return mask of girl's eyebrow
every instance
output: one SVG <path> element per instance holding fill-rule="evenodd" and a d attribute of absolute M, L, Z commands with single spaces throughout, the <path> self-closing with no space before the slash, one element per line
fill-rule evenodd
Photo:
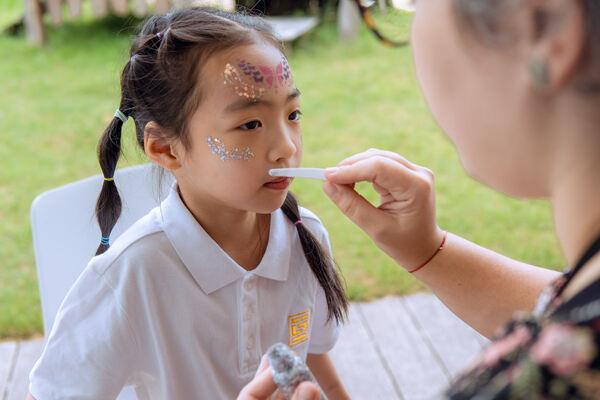
<path fill-rule="evenodd" d="M 226 114 L 242 110 L 256 106 L 261 104 L 263 105 L 272 106 L 273 104 L 271 101 L 259 99 L 253 100 L 241 98 L 236 101 L 232 103 L 225 108 L 224 113 Z M 295 86 L 292 92 L 288 96 L 285 103 L 288 103 L 294 99 L 299 97 L 301 93 Z"/>

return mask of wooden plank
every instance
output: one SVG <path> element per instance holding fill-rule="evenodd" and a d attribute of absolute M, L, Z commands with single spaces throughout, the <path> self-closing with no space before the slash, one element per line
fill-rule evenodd
<path fill-rule="evenodd" d="M 361 314 L 372 333 L 374 340 L 382 351 L 385 360 L 398 384 L 403 397 L 408 400 L 417 399 L 431 399 L 443 391 L 449 384 L 449 376 L 441 363 L 417 329 L 405 306 L 396 298 L 385 298 L 374 302 L 360 305 Z"/>
<path fill-rule="evenodd" d="M 398 302 L 403 302 L 413 318 L 420 332 L 429 342 L 445 366 L 450 375 L 454 377 L 468 366 L 483 349 L 482 342 L 487 340 L 456 316 L 435 296 L 427 293 L 418 293 L 413 295 L 397 299 Z"/>
<path fill-rule="evenodd" d="M 329 354 L 344 385 L 351 398 L 356 399 L 401 399 L 390 372 L 385 368 L 374 344 L 363 324 L 360 316 L 357 303 L 352 303 L 349 310 L 349 319 L 342 329 L 337 344 Z"/>
<path fill-rule="evenodd" d="M 26 0 L 26 4 L 25 21 L 27 38 L 29 42 L 39 46 L 43 45 L 45 38 L 45 30 L 42 18 L 43 12 L 39 0 Z"/>
<path fill-rule="evenodd" d="M 67 2 L 69 10 L 69 14 L 72 19 L 74 19 L 80 16 L 81 14 L 81 1 L 83 0 L 67 0 Z"/>
<path fill-rule="evenodd" d="M 0 344 L 0 399 L 5 399 L 6 396 L 5 393 L 8 389 L 8 383 L 12 369 L 13 369 L 15 358 L 16 342 L 5 342 Z"/>
<path fill-rule="evenodd" d="M 106 15 L 108 11 L 107 0 L 91 0 L 92 6 L 92 11 L 94 15 L 98 17 L 102 17 Z"/>
<path fill-rule="evenodd" d="M 13 373 L 10 381 L 8 385 L 8 394 L 5 400 L 21 400 L 25 399 L 28 393 L 29 378 L 29 374 L 35 363 L 40 356 L 43 350 L 45 344 L 44 339 L 38 339 L 36 340 L 20 342 L 17 345 L 17 357 Z"/>
<path fill-rule="evenodd" d="M 129 14 L 128 5 L 128 1 L 126 0 L 109 0 L 111 8 L 116 15 L 123 17 L 128 15 Z"/>
<path fill-rule="evenodd" d="M 62 24 L 62 0 L 46 0 L 47 9 L 50 15 L 52 24 L 55 26 Z"/>

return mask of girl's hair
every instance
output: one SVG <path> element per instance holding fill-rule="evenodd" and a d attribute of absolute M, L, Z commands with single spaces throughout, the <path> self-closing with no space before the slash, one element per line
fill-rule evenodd
<path fill-rule="evenodd" d="M 296 197 L 289 191 L 281 209 L 288 219 L 296 225 L 300 241 L 306 258 L 312 270 L 324 291 L 328 307 L 328 321 L 333 315 L 337 321 L 343 321 L 347 313 L 348 301 L 338 275 L 335 270 L 335 264 L 320 243 L 303 223 L 297 223 L 301 220 Z"/>
<path fill-rule="evenodd" d="M 469 29 L 477 33 L 484 42 L 495 45 L 503 45 L 513 43 L 516 39 L 512 33 L 507 31 L 506 24 L 507 18 L 511 18 L 517 8 L 523 5 L 527 0 L 453 0 L 454 10 L 460 21 Z M 600 93 L 600 0 L 572 0 L 579 1 L 583 9 L 587 35 L 585 47 L 581 62 L 581 72 L 574 82 L 576 88 L 580 91 L 586 93 Z M 547 15 L 541 8 L 536 16 L 538 33 L 543 34 L 557 22 L 555 16 Z"/>
<path fill-rule="evenodd" d="M 181 141 L 185 148 L 189 148 L 188 126 L 189 118 L 204 96 L 197 77 L 203 65 L 209 57 L 217 52 L 262 41 L 271 44 L 283 52 L 282 43 L 277 40 L 268 26 L 258 17 L 237 13 L 231 13 L 211 8 L 189 8 L 175 10 L 163 16 L 154 16 L 147 20 L 132 45 L 129 60 L 122 71 L 121 80 L 121 97 L 119 109 L 125 116 L 134 118 L 138 144 L 144 148 L 144 128 L 149 121 L 157 122 L 171 138 Z M 110 179 L 114 175 L 121 151 L 122 119 L 115 117 L 104 132 L 98 144 L 99 162 L 105 179 L 96 204 L 96 213 L 102 236 L 96 255 L 103 254 L 109 247 L 108 238 L 121 213 L 121 199 L 114 181 Z M 297 223 L 297 229 L 307 261 L 325 293 L 328 307 L 328 318 L 335 317 L 337 321 L 343 320 L 347 313 L 348 302 L 333 262 L 317 240 L 303 224 Z M 289 192 L 281 209 L 294 224 L 299 220 L 298 205 L 293 195 Z"/>

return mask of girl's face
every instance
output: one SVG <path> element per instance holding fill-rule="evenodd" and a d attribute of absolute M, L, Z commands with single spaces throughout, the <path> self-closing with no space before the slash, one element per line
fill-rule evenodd
<path fill-rule="evenodd" d="M 202 100 L 199 107 L 192 116 L 189 125 L 189 149 L 178 144 L 178 153 L 183 155 L 180 168 L 174 172 L 185 201 L 204 207 L 214 206 L 260 213 L 270 213 L 282 205 L 291 182 L 289 178 L 276 178 L 269 176 L 268 171 L 273 168 L 296 167 L 300 165 L 302 153 L 302 143 L 300 121 L 300 93 L 295 86 L 289 65 L 280 51 L 269 44 L 256 44 L 214 54 L 202 68 L 200 82 Z"/>
<path fill-rule="evenodd" d="M 526 58 L 521 55 L 517 47 L 486 46 L 468 28 L 462 27 L 452 8 L 452 0 L 418 0 L 411 37 L 417 74 L 425 97 L 433 115 L 441 127 L 454 143 L 464 166 L 471 176 L 505 193 L 519 197 L 535 197 L 545 195 L 544 176 L 544 155 L 549 153 L 537 121 L 541 121 L 534 105 Z"/>

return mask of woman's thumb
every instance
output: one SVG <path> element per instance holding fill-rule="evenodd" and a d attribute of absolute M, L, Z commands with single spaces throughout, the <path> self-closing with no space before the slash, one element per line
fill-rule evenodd
<path fill-rule="evenodd" d="M 309 382 L 302 382 L 298 387 L 294 394 L 292 400 L 321 400 L 320 390 L 313 384 Z"/>
<path fill-rule="evenodd" d="M 378 211 L 373 205 L 362 196 L 354 190 L 351 186 L 334 184 L 328 181 L 323 185 L 323 190 L 344 214 L 357 225 L 368 233 L 368 228 L 377 218 L 376 212 Z"/>

